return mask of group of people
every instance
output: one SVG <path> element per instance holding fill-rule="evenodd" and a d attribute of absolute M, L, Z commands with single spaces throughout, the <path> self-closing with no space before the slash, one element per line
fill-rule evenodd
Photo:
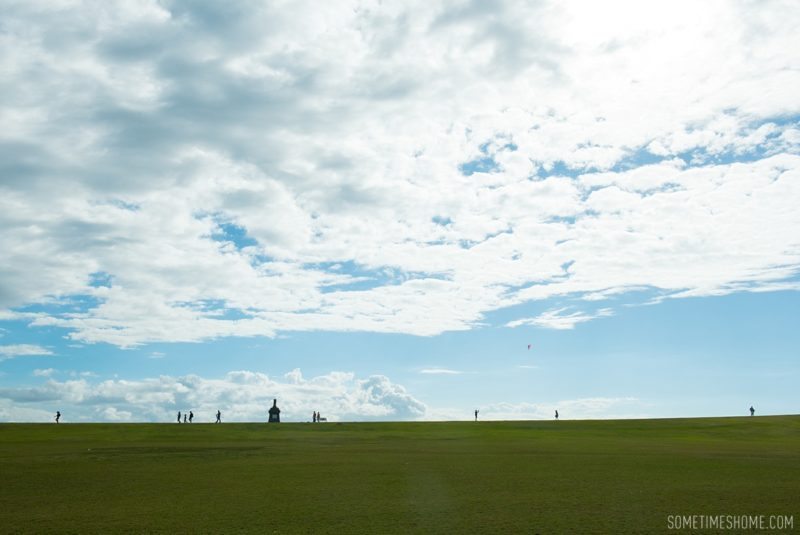
<path fill-rule="evenodd" d="M 183 414 L 179 411 L 177 414 L 177 423 L 192 423 L 194 416 L 193 411 L 190 410 L 188 413 Z M 221 412 L 219 409 L 216 413 L 216 418 L 215 423 L 221 423 Z"/>
<path fill-rule="evenodd" d="M 192 410 L 187 413 L 183 413 L 183 420 L 182 417 L 182 413 L 179 411 L 177 414 L 177 423 L 187 423 L 187 419 L 188 419 L 188 423 L 192 423 L 194 416 Z"/>
<path fill-rule="evenodd" d="M 326 418 L 322 418 L 319 412 L 315 411 L 314 410 L 312 417 L 312 422 L 317 423 L 315 422 L 327 421 L 327 419 Z"/>

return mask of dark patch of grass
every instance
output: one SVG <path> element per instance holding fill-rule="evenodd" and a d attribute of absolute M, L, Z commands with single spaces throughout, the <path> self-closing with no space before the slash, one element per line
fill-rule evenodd
<path fill-rule="evenodd" d="M 299 424 L 124 424 L 0 425 L 0 530 L 8 532 L 214 532 L 318 533 L 645 532 L 666 530 L 669 514 L 790 514 L 797 518 L 800 489 L 800 416 L 775 417 L 600 421 Z"/>

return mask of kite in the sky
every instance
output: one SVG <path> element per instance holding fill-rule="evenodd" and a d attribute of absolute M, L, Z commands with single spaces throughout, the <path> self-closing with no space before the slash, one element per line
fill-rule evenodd
<path fill-rule="evenodd" d="M 528 344 L 527 347 L 528 350 L 532 349 L 531 348 L 531 344 Z"/>

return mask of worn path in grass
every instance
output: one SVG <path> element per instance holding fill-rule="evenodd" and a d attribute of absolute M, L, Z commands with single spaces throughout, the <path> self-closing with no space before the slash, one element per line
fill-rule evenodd
<path fill-rule="evenodd" d="M 606 421 L 292 424 L 0 424 L 0 532 L 208 532 L 311 533 L 486 533 L 627 532 L 666 531 L 668 515 L 711 514 L 794 515 L 795 527 L 800 529 L 800 416 Z"/>

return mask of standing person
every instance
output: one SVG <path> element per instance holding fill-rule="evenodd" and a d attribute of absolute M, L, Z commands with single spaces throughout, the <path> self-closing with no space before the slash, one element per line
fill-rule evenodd
<path fill-rule="evenodd" d="M 479 410 L 476 409 L 474 412 L 475 419 L 476 423 L 478 420 L 478 416 Z"/>
<path fill-rule="evenodd" d="M 177 423 L 181 424 L 181 413 L 182 412 L 178 411 L 177 416 Z"/>
<path fill-rule="evenodd" d="M 60 411 L 57 411 L 55 418 L 55 421 L 58 425 L 61 415 Z"/>
<path fill-rule="evenodd" d="M 559 415 L 557 409 L 555 411 L 555 419 L 557 420 L 559 419 Z"/>
<path fill-rule="evenodd" d="M 193 417 L 193 413 L 190 409 L 189 416 L 189 423 L 192 423 Z"/>
<path fill-rule="evenodd" d="M 754 416 L 754 414 L 755 410 L 753 406 L 751 404 L 750 410 L 749 408 L 750 411 L 750 415 L 753 416 Z"/>
<path fill-rule="evenodd" d="M 189 415 L 185 414 L 183 416 L 183 423 L 187 423 L 187 416 Z"/>
<path fill-rule="evenodd" d="M 219 409 L 216 414 L 216 419 L 215 423 L 221 423 L 221 413 Z"/>

